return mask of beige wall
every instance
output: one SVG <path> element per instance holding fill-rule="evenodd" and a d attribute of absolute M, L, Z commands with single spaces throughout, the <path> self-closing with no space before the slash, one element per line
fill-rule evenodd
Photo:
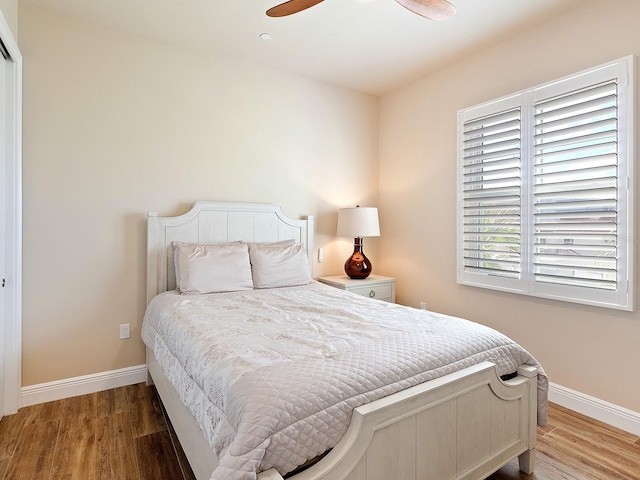
<path fill-rule="evenodd" d="M 529 349 L 546 368 L 552 382 L 640 412 L 640 378 L 635 372 L 639 364 L 637 355 L 640 338 L 640 314 L 545 300 L 456 285 L 456 114 L 459 109 L 496 98 L 631 54 L 640 55 L 640 36 L 637 32 L 640 4 L 637 0 L 613 0 L 603 10 L 601 0 L 583 1 L 579 8 L 476 52 L 421 80 L 383 97 L 381 101 L 380 188 L 381 227 L 384 233 L 380 240 L 381 270 L 399 278 L 397 292 L 399 302 L 415 306 L 425 300 L 429 309 L 469 318 L 492 326 L 506 333 Z"/>
<path fill-rule="evenodd" d="M 378 99 L 281 72 L 220 57 L 177 48 L 63 16 L 25 3 L 20 7 L 20 44 L 24 59 L 24 261 L 23 386 L 142 364 L 145 360 L 139 331 L 145 304 L 145 213 L 151 209 L 167 216 L 185 212 L 195 199 L 279 203 L 289 216 L 316 215 L 316 247 L 325 247 L 325 262 L 314 265 L 316 275 L 336 273 L 352 248 L 348 241 L 334 242 L 338 206 L 377 203 Z M 132 339 L 118 340 L 119 324 L 132 325 Z M 376 247 L 373 242 L 368 251 L 375 259 Z"/>
<path fill-rule="evenodd" d="M 18 40 L 18 0 L 0 0 L 0 10 L 6 21 L 13 35 L 14 39 Z"/>

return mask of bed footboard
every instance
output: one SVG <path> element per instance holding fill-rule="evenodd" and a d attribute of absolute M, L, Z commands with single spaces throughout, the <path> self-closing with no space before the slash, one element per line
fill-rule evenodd
<path fill-rule="evenodd" d="M 516 378 L 503 382 L 498 377 L 493 363 L 482 363 L 380 399 L 355 409 L 349 428 L 340 443 L 320 461 L 308 469 L 289 478 L 289 480 L 416 480 L 433 479 L 482 480 L 517 456 L 522 472 L 532 474 L 535 459 L 537 413 L 537 369 L 521 365 Z M 198 480 L 208 480 L 218 460 L 210 449 L 191 414 L 180 401 L 159 366 L 151 351 L 147 350 L 148 368 L 186 454 Z M 284 480 L 278 472 L 273 469 L 258 474 L 258 480 Z"/>
<path fill-rule="evenodd" d="M 386 480 L 399 477 L 405 480 L 430 479 L 454 479 L 477 480 L 485 478 L 517 456 L 523 473 L 532 473 L 535 459 L 537 412 L 536 404 L 537 372 L 533 367 L 520 366 L 517 378 L 504 382 L 500 380 L 492 363 L 484 362 L 477 365 L 381 399 L 355 409 L 350 426 L 344 438 L 327 456 L 310 468 L 290 478 L 292 480 Z M 282 480 L 281 476 L 273 469 L 258 475 L 258 480 Z"/>

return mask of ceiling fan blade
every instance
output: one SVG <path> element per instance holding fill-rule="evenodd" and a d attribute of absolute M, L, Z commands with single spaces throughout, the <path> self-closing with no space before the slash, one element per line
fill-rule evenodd
<path fill-rule="evenodd" d="M 415 13 L 426 18 L 439 21 L 446 20 L 454 16 L 456 12 L 456 8 L 452 4 L 445 0 L 396 0 L 396 2 Z"/>
<path fill-rule="evenodd" d="M 317 4 L 322 2 L 324 0 L 290 0 L 267 10 L 266 14 L 271 17 L 280 17 L 289 15 L 300 12 Z"/>

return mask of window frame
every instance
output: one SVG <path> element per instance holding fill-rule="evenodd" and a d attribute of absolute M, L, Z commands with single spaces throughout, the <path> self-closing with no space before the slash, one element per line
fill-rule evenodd
<path fill-rule="evenodd" d="M 635 57 L 632 55 L 510 95 L 458 111 L 457 151 L 457 282 L 461 284 L 551 299 L 609 308 L 631 311 L 635 309 L 634 263 L 635 253 L 635 173 L 634 169 L 635 157 Z M 585 287 L 542 283 L 533 279 L 534 248 L 533 181 L 535 145 L 535 104 L 541 101 L 612 80 L 618 83 L 617 120 L 617 176 L 618 181 L 617 198 L 617 287 L 614 291 Z M 464 155 L 465 123 L 519 107 L 521 112 L 520 159 L 520 277 L 510 278 L 469 271 L 465 268 L 464 181 Z"/>

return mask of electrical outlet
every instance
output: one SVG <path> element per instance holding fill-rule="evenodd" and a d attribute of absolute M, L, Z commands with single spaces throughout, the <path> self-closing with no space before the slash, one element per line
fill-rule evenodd
<path fill-rule="evenodd" d="M 125 339 L 130 338 L 130 324 L 121 324 L 120 327 L 120 339 Z"/>
<path fill-rule="evenodd" d="M 426 302 L 420 302 L 420 304 L 419 308 L 423 310 L 426 310 Z"/>

